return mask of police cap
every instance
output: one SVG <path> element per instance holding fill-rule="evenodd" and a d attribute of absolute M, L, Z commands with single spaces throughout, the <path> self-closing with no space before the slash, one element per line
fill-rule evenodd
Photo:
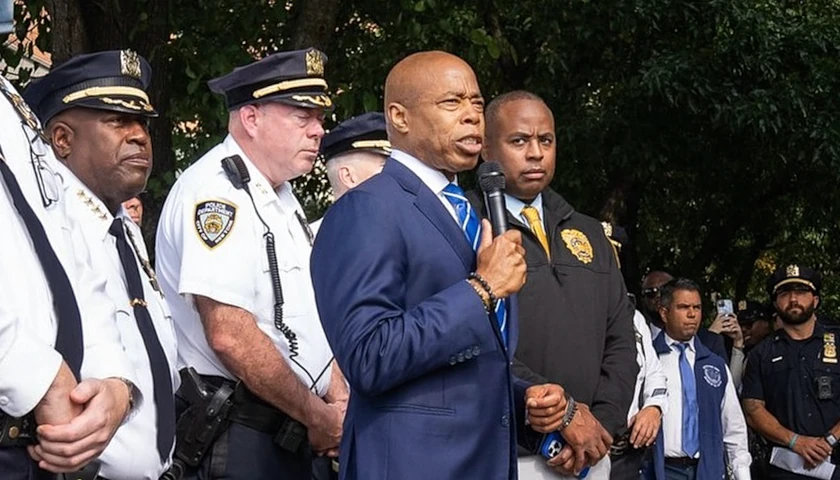
<path fill-rule="evenodd" d="M 391 154 L 391 145 L 387 138 L 384 115 L 378 112 L 370 112 L 352 118 L 340 123 L 322 138 L 320 150 L 326 161 L 327 161 L 341 154 L 352 151 L 372 151 L 387 156 Z"/>
<path fill-rule="evenodd" d="M 324 68 L 327 58 L 325 54 L 313 48 L 302 50 L 278 52 L 244 66 L 238 67 L 228 74 L 209 81 L 208 86 L 215 93 L 223 95 L 228 109 L 233 110 L 242 106 L 270 100 L 307 108 L 332 108 L 332 102 L 327 93 L 327 84 L 324 78 Z"/>
<path fill-rule="evenodd" d="M 70 108 L 79 107 L 121 112 L 153 117 L 158 115 L 149 100 L 147 90 L 151 80 L 151 67 L 143 57 L 131 50 L 113 50 L 79 55 L 56 67 L 45 76 L 32 82 L 24 92 L 23 97 L 44 125 L 55 115 Z"/>
<path fill-rule="evenodd" d="M 806 267 L 792 264 L 780 267 L 771 275 L 767 282 L 767 291 L 771 298 L 775 298 L 776 294 L 781 291 L 803 288 L 807 288 L 815 294 L 813 295 L 819 295 L 821 284 L 821 275 L 816 270 Z"/>

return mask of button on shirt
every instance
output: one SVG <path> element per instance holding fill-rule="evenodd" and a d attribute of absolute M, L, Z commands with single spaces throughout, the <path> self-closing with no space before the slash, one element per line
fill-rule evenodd
<path fill-rule="evenodd" d="M 98 253 L 93 259 L 94 270 L 106 279 L 106 291 L 117 307 L 116 325 L 119 331 L 121 342 L 137 376 L 137 386 L 144 399 L 130 419 L 119 428 L 100 458 L 102 465 L 100 473 L 103 477 L 130 480 L 157 480 L 169 464 L 162 465 L 156 447 L 156 411 L 152 375 L 148 355 L 130 302 L 127 285 L 114 238 L 107 232 L 114 218 L 103 203 L 90 190 L 74 177 L 67 182 L 68 186 L 66 193 L 68 208 L 79 221 L 86 242 Z M 139 260 L 137 264 L 143 280 L 144 295 L 155 330 L 170 367 L 170 376 L 173 382 L 173 391 L 177 391 L 180 381 L 177 369 L 177 350 L 174 330 L 168 308 L 162 296 L 154 290 Z M 121 207 L 118 213 L 131 233 L 129 243 L 133 249 L 137 248 L 142 259 L 148 258 L 141 231 Z"/>
<path fill-rule="evenodd" d="M 637 362 L 640 368 L 638 373 L 634 390 L 634 395 L 628 413 L 628 422 L 642 408 L 650 406 L 658 406 L 663 415 L 667 413 L 668 403 L 668 381 L 652 343 L 651 333 L 643 315 L 637 310 L 634 315 L 634 327 L 636 336 Z"/>
<path fill-rule="evenodd" d="M 114 324 L 115 307 L 105 293 L 105 281 L 90 268 L 91 254 L 80 235 L 80 227 L 74 218 L 67 216 L 63 198 L 63 166 L 59 165 L 48 145 L 37 139 L 32 131 L 24 131 L 20 116 L 4 94 L 0 94 L 0 144 L 8 165 L 15 175 L 29 204 L 41 221 L 49 239 L 73 286 L 82 319 L 85 351 L 81 374 L 83 378 L 123 377 L 135 381 L 133 370 L 119 343 L 119 335 Z M 0 289 L 3 299 L 0 303 L 0 409 L 13 416 L 21 416 L 31 411 L 43 397 L 57 374 L 62 358 L 54 349 L 57 324 L 50 290 L 25 225 L 14 206 L 5 182 L 0 179 L 0 218 L 4 219 L 4 229 L 0 239 L 0 250 L 8 254 L 0 255 Z M 42 156 L 42 177 L 53 203 L 45 208 L 33 170 L 30 148 L 35 148 Z M 4 78 L 0 77 L 6 88 L 15 91 Z"/>
<path fill-rule="evenodd" d="M 727 459 L 735 474 L 735 480 L 750 479 L 749 467 L 751 462 L 751 457 L 748 451 L 748 445 L 746 425 L 728 367 L 727 368 L 727 382 L 722 404 L 720 410 L 724 445 Z M 659 356 L 663 371 L 668 380 L 669 390 L 667 412 L 663 417 L 662 426 L 664 438 L 664 457 L 685 457 L 682 447 L 682 431 L 683 427 L 682 412 L 682 385 L 679 366 L 680 351 L 676 344 L 682 343 L 673 339 L 663 331 L 667 345 L 671 348 L 671 353 Z M 687 343 L 686 357 L 693 370 L 696 355 L 695 340 L 693 336 Z M 703 454 L 699 452 L 697 457 Z"/>
<path fill-rule="evenodd" d="M 311 249 L 302 209 L 287 183 L 275 190 L 250 161 L 232 137 L 228 137 L 183 173 L 173 187 L 164 206 L 157 232 L 157 269 L 163 292 L 172 312 L 182 365 L 194 366 L 200 374 L 236 378 L 224 366 L 209 346 L 191 296 L 199 295 L 252 312 L 259 328 L 288 360 L 289 348 L 287 340 L 274 323 L 274 295 L 263 235 L 265 230 L 255 213 L 252 203 L 245 191 L 234 187 L 221 167 L 221 159 L 238 154 L 246 164 L 251 178 L 249 185 L 256 207 L 273 232 L 284 300 L 283 321 L 297 334 L 299 353 L 295 360 L 305 366 L 306 372 L 293 362 L 288 364 L 305 386 L 312 386 L 311 375 L 317 382 L 316 391 L 322 397 L 329 387 L 331 352 L 320 323 L 311 282 L 309 260 Z M 219 231 L 207 223 L 207 217 L 197 218 L 199 205 L 214 201 L 223 210 L 217 217 Z M 206 226 L 214 231 L 209 244 L 201 238 L 197 229 Z M 229 227 L 224 237 L 219 234 Z"/>

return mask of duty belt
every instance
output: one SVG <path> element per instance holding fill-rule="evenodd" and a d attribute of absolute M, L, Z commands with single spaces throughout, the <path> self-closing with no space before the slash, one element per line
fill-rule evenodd
<path fill-rule="evenodd" d="M 261 432 L 275 436 L 274 441 L 281 447 L 293 453 L 302 454 L 308 443 L 308 436 L 306 427 L 283 412 L 272 406 L 255 395 L 241 382 L 235 382 L 222 377 L 201 375 L 201 378 L 208 384 L 218 389 L 223 383 L 234 387 L 233 406 L 227 419 L 231 421 Z"/>

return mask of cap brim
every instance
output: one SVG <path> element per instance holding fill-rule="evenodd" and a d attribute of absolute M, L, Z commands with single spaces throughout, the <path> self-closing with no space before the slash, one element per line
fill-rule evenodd
<path fill-rule="evenodd" d="M 135 97 L 115 96 L 109 97 L 90 97 L 67 104 L 66 108 L 82 107 L 100 110 L 111 111 L 134 114 L 149 117 L 158 117 L 159 113 L 155 110 L 151 104 Z"/>
<path fill-rule="evenodd" d="M 297 107 L 308 108 L 321 108 L 327 111 L 333 111 L 334 105 L 329 96 L 322 92 L 312 93 L 297 93 L 290 93 L 267 96 L 260 99 L 260 101 L 274 101 Z"/>
<path fill-rule="evenodd" d="M 800 284 L 809 287 L 812 292 L 816 292 L 817 290 L 814 284 L 807 280 L 799 278 L 788 278 L 779 282 L 773 287 L 773 292 L 778 294 L 779 288 L 788 285 Z"/>

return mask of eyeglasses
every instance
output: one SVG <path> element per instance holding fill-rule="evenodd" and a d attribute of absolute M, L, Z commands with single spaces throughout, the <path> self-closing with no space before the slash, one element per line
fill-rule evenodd
<path fill-rule="evenodd" d="M 654 298 L 658 297 L 660 293 L 660 288 L 656 287 L 651 287 L 649 288 L 645 288 L 641 290 L 641 294 L 646 297 L 651 299 Z"/>
<path fill-rule="evenodd" d="M 55 173 L 44 160 L 48 147 L 43 136 L 38 130 L 26 122 L 21 123 L 23 132 L 29 142 L 30 159 L 43 204 L 45 208 L 49 207 L 58 201 L 60 188 Z"/>

